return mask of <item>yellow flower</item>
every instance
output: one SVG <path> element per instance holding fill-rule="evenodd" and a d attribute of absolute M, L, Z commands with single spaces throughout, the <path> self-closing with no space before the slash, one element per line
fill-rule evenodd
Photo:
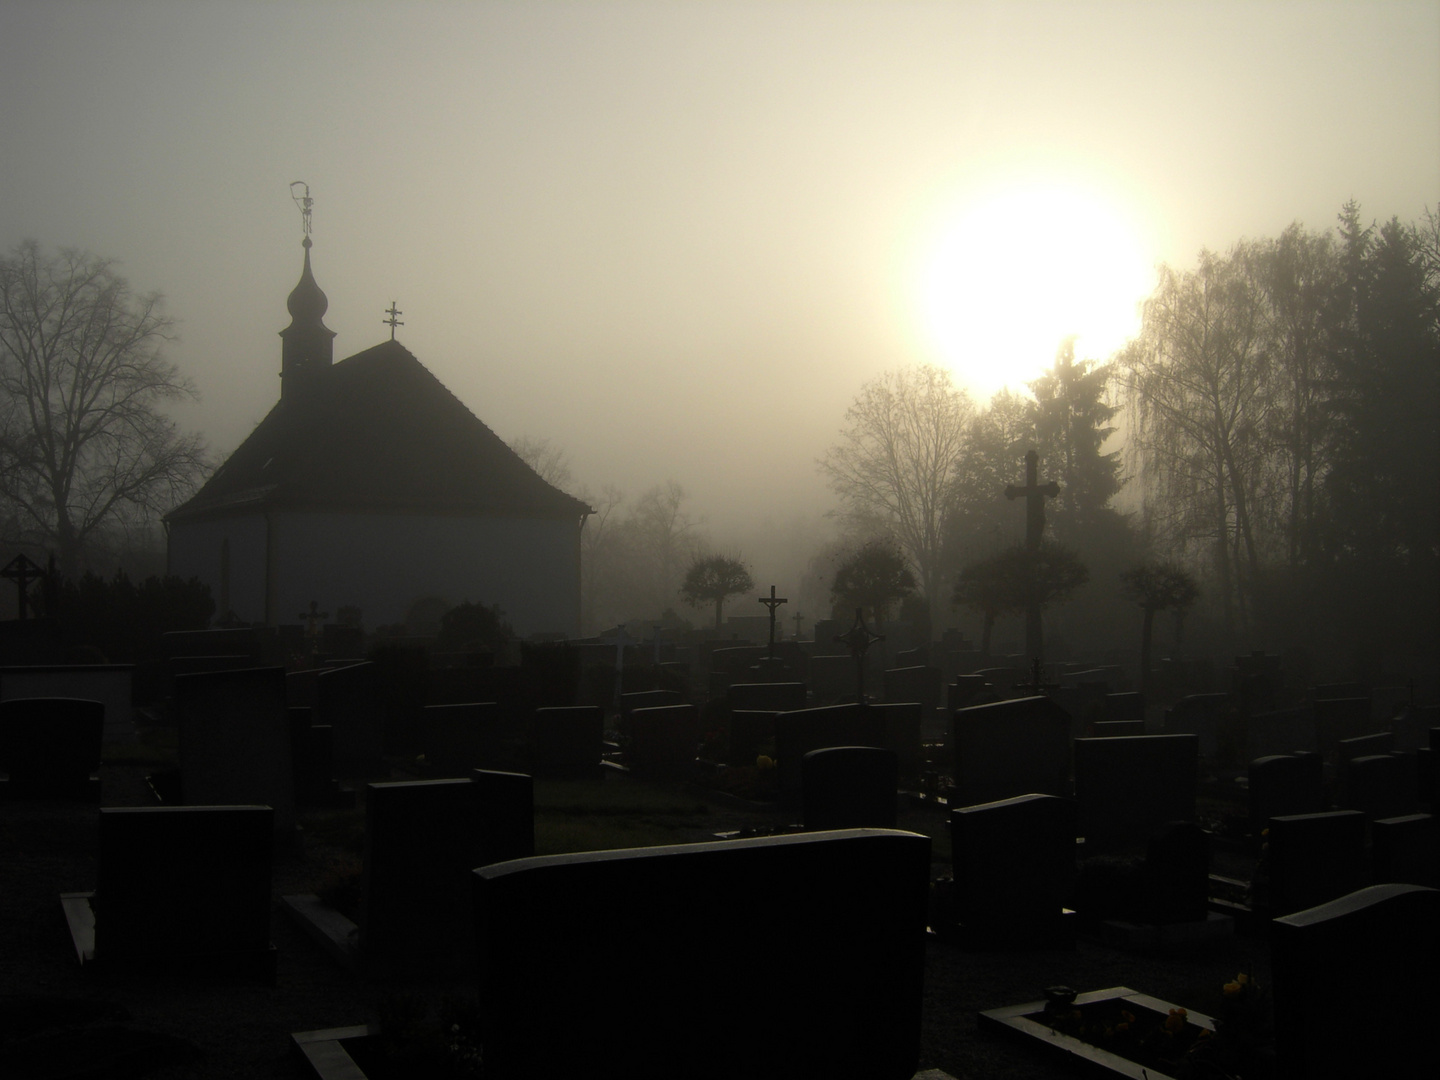
<path fill-rule="evenodd" d="M 1242 972 L 1237 974 L 1236 980 L 1239 984 L 1244 985 L 1250 981 L 1248 974 Z"/>
<path fill-rule="evenodd" d="M 756 766 L 759 771 L 767 771 L 776 768 L 776 762 L 767 755 L 762 754 L 757 756 L 756 762 Z"/>
<path fill-rule="evenodd" d="M 1181 1031 L 1187 1025 L 1187 1011 L 1183 1008 L 1171 1008 L 1164 1024 L 1164 1029 L 1171 1034 Z"/>
<path fill-rule="evenodd" d="M 1225 984 L 1223 988 L 1223 993 L 1228 997 L 1233 997 L 1239 995 L 1243 989 L 1243 985 L 1237 980 Z"/>

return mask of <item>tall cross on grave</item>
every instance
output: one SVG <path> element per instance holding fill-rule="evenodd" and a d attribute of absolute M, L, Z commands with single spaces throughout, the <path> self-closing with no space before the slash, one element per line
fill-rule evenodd
<path fill-rule="evenodd" d="M 1038 452 L 1032 449 L 1026 453 L 1026 482 L 1024 486 L 1007 485 L 1004 494 L 1008 501 L 1023 497 L 1026 501 L 1026 547 L 1033 554 L 1040 550 L 1045 525 L 1044 498 L 1057 498 L 1061 489 L 1054 480 L 1041 485 L 1038 479 Z M 1043 633 L 1039 600 L 1031 581 L 1026 607 L 1026 653 L 1037 662 L 1043 658 Z"/>
<path fill-rule="evenodd" d="M 625 624 L 617 624 L 615 640 L 616 650 L 615 673 L 615 707 L 618 711 L 620 704 L 620 698 L 623 691 L 623 681 L 624 659 L 625 650 L 628 645 L 640 644 L 639 639 L 633 638 L 626 631 Z"/>
<path fill-rule="evenodd" d="M 767 607 L 769 614 L 769 655 L 772 659 L 775 654 L 775 637 L 776 611 L 779 606 L 788 602 L 788 598 L 777 598 L 776 593 L 776 588 L 773 584 L 770 589 L 770 597 L 759 597 L 759 602 Z"/>
<path fill-rule="evenodd" d="M 316 601 L 312 599 L 307 612 L 301 612 L 297 617 L 305 622 L 305 635 L 311 641 L 312 645 L 319 639 L 321 623 L 331 615 L 327 612 L 320 612 Z"/>
<path fill-rule="evenodd" d="M 22 552 L 13 559 L 0 571 L 0 576 L 16 581 L 17 591 L 17 614 L 19 620 L 25 620 L 27 616 L 27 591 L 31 582 L 45 579 L 45 572 Z"/>
<path fill-rule="evenodd" d="M 382 320 L 382 324 L 390 326 L 391 330 L 391 341 L 395 340 L 395 333 L 396 327 L 405 325 L 403 322 L 398 320 L 398 315 L 404 312 L 397 310 L 396 302 L 393 299 L 390 308 L 387 310 L 388 318 Z"/>
<path fill-rule="evenodd" d="M 801 629 L 804 618 L 803 614 L 797 611 L 793 618 L 795 625 L 795 640 L 798 642 L 801 638 Z"/>
<path fill-rule="evenodd" d="M 857 677 L 857 703 L 865 705 L 864 678 L 865 656 L 870 646 L 876 642 L 885 640 L 884 636 L 873 632 L 864 624 L 863 609 L 857 607 L 855 622 L 846 634 L 837 636 L 834 640 L 847 646 L 856 665 Z"/>

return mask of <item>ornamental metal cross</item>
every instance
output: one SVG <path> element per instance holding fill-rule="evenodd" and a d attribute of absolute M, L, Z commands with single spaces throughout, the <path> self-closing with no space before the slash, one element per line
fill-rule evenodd
<path fill-rule="evenodd" d="M 834 640 L 847 646 L 856 665 L 857 677 L 857 703 L 865 705 L 864 680 L 864 660 L 869 647 L 876 642 L 885 640 L 884 636 L 873 632 L 865 625 L 862 608 L 857 607 L 855 622 L 846 634 L 837 636 Z"/>
<path fill-rule="evenodd" d="M 391 329 L 391 341 L 395 340 L 395 328 L 406 324 L 398 320 L 398 315 L 404 312 L 397 310 L 396 301 L 392 300 L 392 304 L 387 311 L 389 318 L 382 320 L 382 324 L 389 325 Z"/>
<path fill-rule="evenodd" d="M 17 592 L 18 620 L 27 619 L 27 590 L 32 581 L 43 580 L 45 573 L 40 566 L 21 552 L 0 571 L 0 576 L 16 581 Z"/>
<path fill-rule="evenodd" d="M 775 640 L 776 608 L 788 602 L 788 598 L 777 598 L 776 593 L 776 588 L 773 584 L 770 589 L 770 596 L 758 598 L 760 603 L 767 607 L 769 614 L 769 655 L 772 659 L 775 654 Z"/>

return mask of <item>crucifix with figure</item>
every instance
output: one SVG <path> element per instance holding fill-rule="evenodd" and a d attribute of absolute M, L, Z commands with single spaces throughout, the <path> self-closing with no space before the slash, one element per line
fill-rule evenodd
<path fill-rule="evenodd" d="M 1061 488 L 1056 481 L 1040 483 L 1038 477 L 1038 452 L 1032 449 L 1026 453 L 1026 478 L 1024 486 L 1008 485 L 1004 493 L 1008 501 L 1023 497 L 1026 501 L 1026 549 L 1033 554 L 1040 550 L 1045 524 L 1044 499 L 1058 497 Z M 1026 654 L 1037 662 L 1043 658 L 1043 633 L 1039 599 L 1032 580 L 1026 607 Z"/>
<path fill-rule="evenodd" d="M 776 612 L 778 607 L 788 602 L 788 598 L 780 598 L 776 596 L 776 587 L 772 584 L 769 597 L 759 597 L 759 602 L 767 607 L 769 614 L 769 646 L 768 655 L 773 659 L 775 655 L 775 642 Z"/>

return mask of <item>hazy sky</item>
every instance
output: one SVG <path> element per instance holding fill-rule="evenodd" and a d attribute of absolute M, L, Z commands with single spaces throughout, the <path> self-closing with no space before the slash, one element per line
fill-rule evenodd
<path fill-rule="evenodd" d="M 638 491 L 674 477 L 721 545 L 767 546 L 757 530 L 791 534 L 832 504 L 814 462 L 834 440 L 857 389 L 880 371 L 922 361 L 946 363 L 983 401 L 999 385 L 1035 377 L 1067 329 L 1081 333 L 1081 355 L 1104 356 L 1123 339 L 1155 263 L 1191 266 L 1200 249 L 1276 233 L 1293 220 L 1324 229 L 1352 196 L 1368 218 L 1414 220 L 1440 200 L 1440 3 L 567 3 L 73 3 L 0 1 L 0 245 L 80 246 L 118 259 L 135 288 L 164 292 L 182 335 L 169 354 L 201 389 L 202 403 L 177 414 L 222 453 L 231 451 L 276 401 L 285 299 L 300 273 L 300 219 L 287 185 L 305 179 L 315 199 L 313 259 L 340 359 L 388 337 L 381 318 L 393 299 L 404 313 L 399 339 L 499 436 L 548 438 L 566 450 L 578 481 Z"/>

